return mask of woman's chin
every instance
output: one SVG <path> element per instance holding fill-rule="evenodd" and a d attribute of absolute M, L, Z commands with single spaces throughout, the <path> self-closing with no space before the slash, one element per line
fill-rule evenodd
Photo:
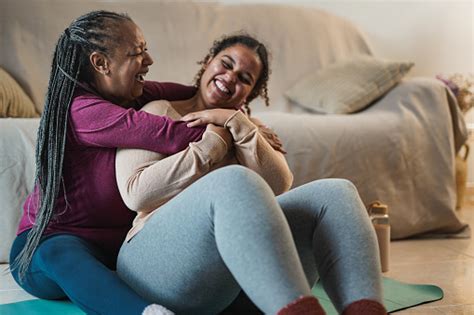
<path fill-rule="evenodd" d="M 208 100 L 206 103 L 206 107 L 209 109 L 214 109 L 218 108 L 225 109 L 235 109 L 235 105 L 225 100 L 224 100 L 218 99 L 220 100 Z"/>
<path fill-rule="evenodd" d="M 218 108 L 230 108 L 233 106 L 230 104 L 231 100 L 230 97 L 223 95 L 222 94 L 215 91 L 211 91 L 206 95 L 208 96 L 204 98 L 204 100 L 207 105 L 207 107 Z"/>
<path fill-rule="evenodd" d="M 209 100 L 204 100 L 204 105 L 207 109 L 211 109 L 220 108 L 220 105 L 221 103 L 213 99 L 207 99 Z"/>

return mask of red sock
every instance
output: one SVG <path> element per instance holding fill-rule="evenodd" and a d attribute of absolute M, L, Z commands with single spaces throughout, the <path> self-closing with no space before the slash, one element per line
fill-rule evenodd
<path fill-rule="evenodd" d="M 326 314 L 316 298 L 313 296 L 303 296 L 290 303 L 280 310 L 276 315 L 322 315 Z"/>
<path fill-rule="evenodd" d="M 363 299 L 354 302 L 348 305 L 343 311 L 342 315 L 358 315 L 362 314 L 367 315 L 383 315 L 388 314 L 384 306 L 378 302 L 373 300 Z"/>

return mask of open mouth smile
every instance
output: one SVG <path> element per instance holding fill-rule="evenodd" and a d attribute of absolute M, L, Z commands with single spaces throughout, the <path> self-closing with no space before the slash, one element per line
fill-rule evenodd
<path fill-rule="evenodd" d="M 138 73 L 135 77 L 136 81 L 141 82 L 139 83 L 144 83 L 145 81 L 145 77 L 147 73 L 147 70 L 146 72 Z"/>
<path fill-rule="evenodd" d="M 224 96 L 231 96 L 232 94 L 232 92 L 228 86 L 223 82 L 218 79 L 216 79 L 213 81 L 216 87 L 218 92 Z"/>

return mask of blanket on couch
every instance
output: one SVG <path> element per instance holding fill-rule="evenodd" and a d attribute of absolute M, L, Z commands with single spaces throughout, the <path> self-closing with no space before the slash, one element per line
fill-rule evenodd
<path fill-rule="evenodd" d="M 466 226 L 459 219 L 454 211 L 456 199 L 454 165 L 455 154 L 467 138 L 466 126 L 452 94 L 440 83 L 433 79 L 415 78 L 404 81 L 367 109 L 359 113 L 348 115 L 319 115 L 280 113 L 260 113 L 256 115 L 276 131 L 283 140 L 287 153 L 286 158 L 295 176 L 294 186 L 298 186 L 313 180 L 322 178 L 337 177 L 349 179 L 355 184 L 365 205 L 377 199 L 388 205 L 392 228 L 391 233 L 392 239 L 404 238 L 427 232 L 452 233 L 461 231 Z"/>

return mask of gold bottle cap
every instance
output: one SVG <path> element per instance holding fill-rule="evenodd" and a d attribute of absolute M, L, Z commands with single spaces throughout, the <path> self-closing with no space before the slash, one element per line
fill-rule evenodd
<path fill-rule="evenodd" d="M 370 204 L 369 204 L 368 208 L 369 214 L 388 214 L 388 207 L 387 205 L 382 203 L 379 201 L 375 201 Z"/>

